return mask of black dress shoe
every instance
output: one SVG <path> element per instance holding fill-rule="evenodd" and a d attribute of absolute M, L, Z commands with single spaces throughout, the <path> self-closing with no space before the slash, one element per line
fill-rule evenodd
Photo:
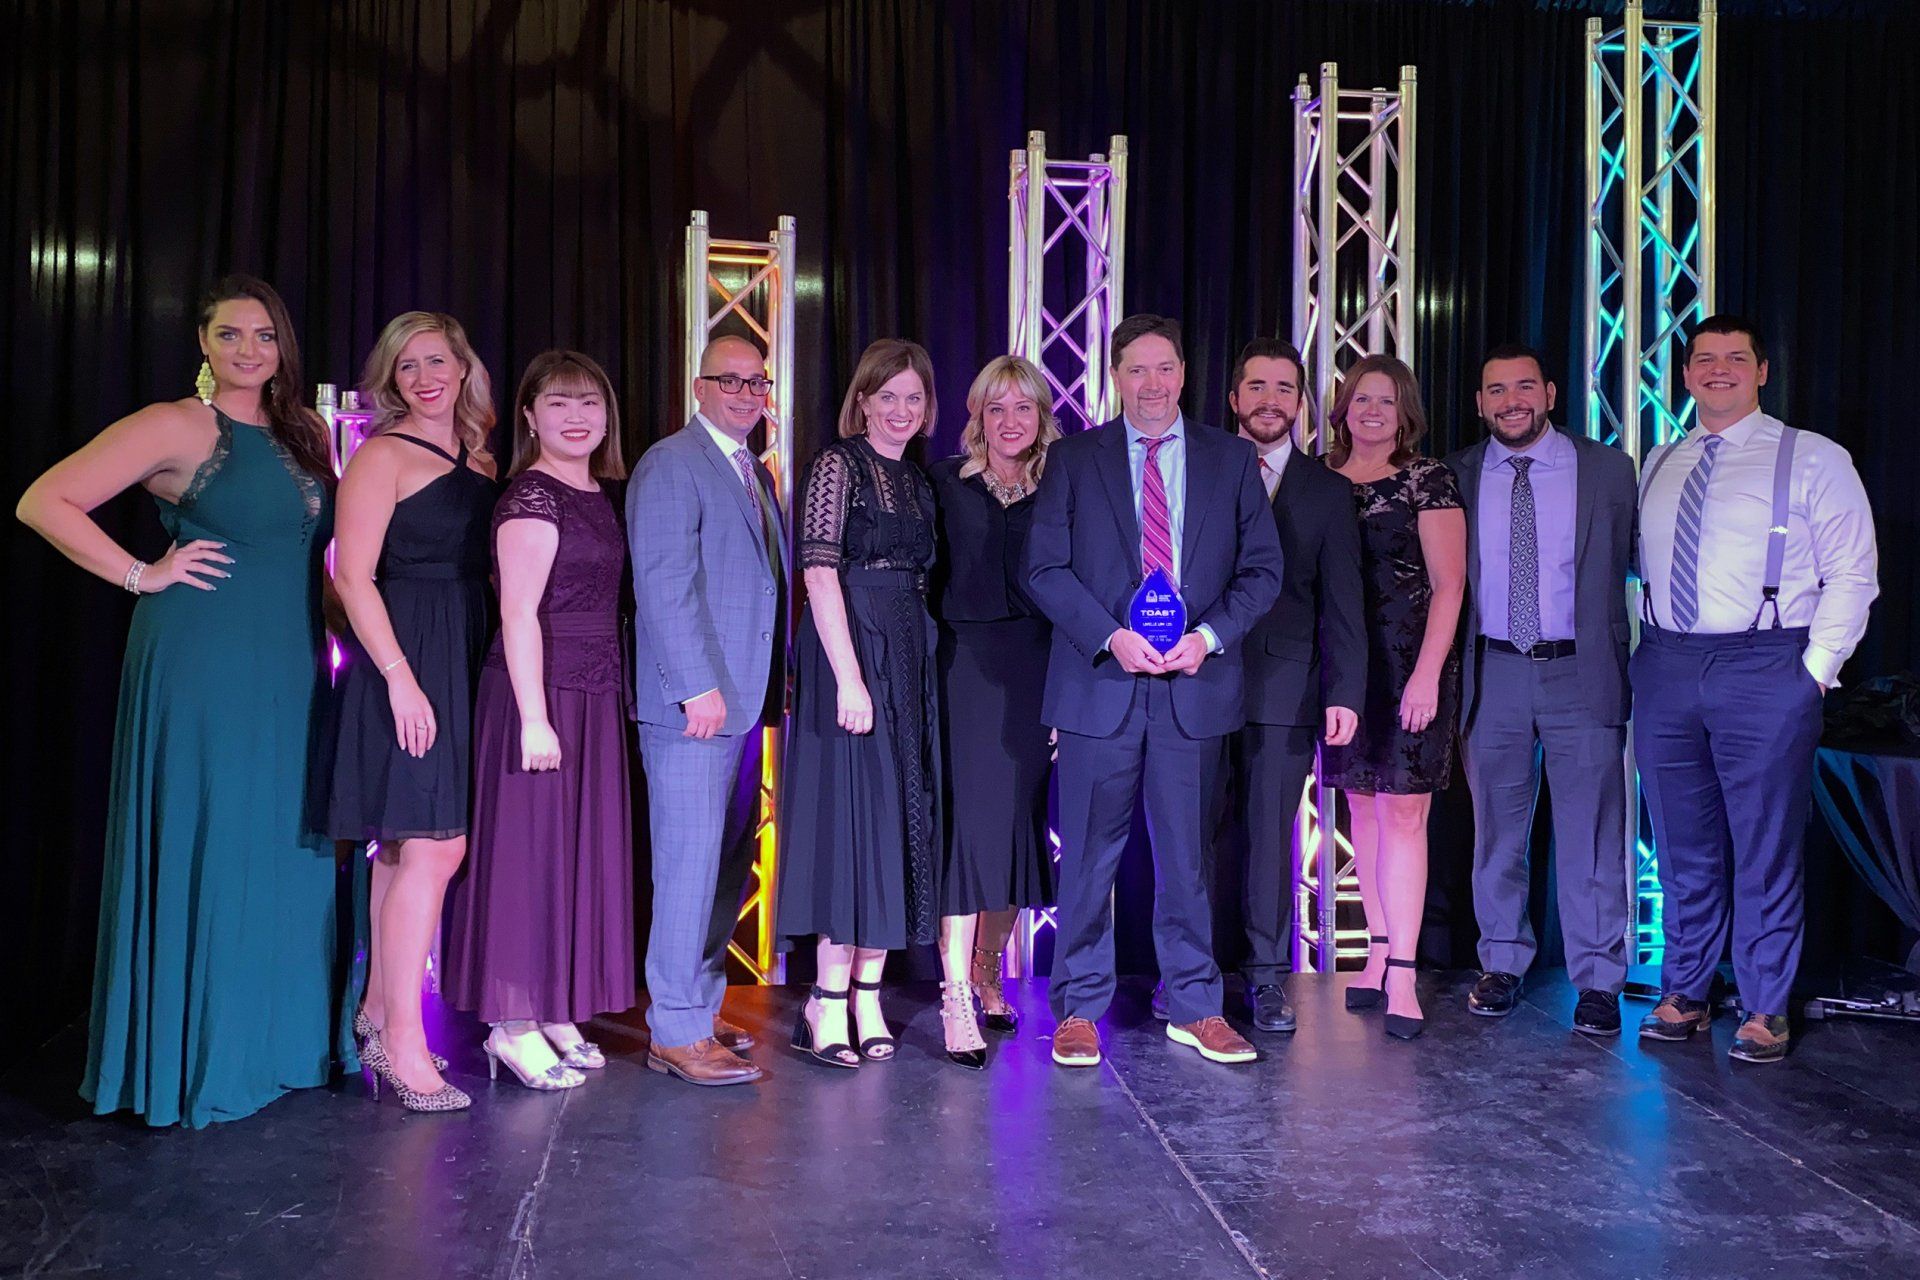
<path fill-rule="evenodd" d="M 1152 993 L 1150 1001 L 1150 1009 L 1153 1017 L 1162 1021 L 1170 1021 L 1170 1007 L 1167 993 L 1164 983 L 1157 983 Z"/>
<path fill-rule="evenodd" d="M 1622 1026 L 1617 993 L 1585 988 L 1580 992 L 1574 1013 L 1573 1025 L 1576 1031 L 1591 1036 L 1617 1036 Z"/>
<path fill-rule="evenodd" d="M 1470 1013 L 1488 1017 L 1504 1017 L 1511 1013 L 1516 1006 L 1522 982 L 1520 976 L 1498 971 L 1486 971 L 1480 976 L 1467 1001 Z"/>
<path fill-rule="evenodd" d="M 1296 1028 L 1296 1015 L 1286 998 L 1284 987 L 1279 984 L 1270 983 L 1254 985 L 1247 994 L 1251 1023 L 1257 1031 L 1272 1033 L 1293 1032 Z"/>

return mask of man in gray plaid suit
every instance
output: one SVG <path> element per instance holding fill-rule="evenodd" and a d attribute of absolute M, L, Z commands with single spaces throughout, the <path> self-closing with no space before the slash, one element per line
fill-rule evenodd
<path fill-rule="evenodd" d="M 651 1069 L 706 1086 L 750 1083 L 763 1073 L 743 1055 L 753 1039 L 719 1015 L 726 984 L 726 955 L 752 856 L 751 831 L 764 726 L 781 713 L 784 698 L 785 534 L 771 475 L 745 444 L 763 414 L 770 385 L 761 352 L 744 337 L 714 340 L 703 353 L 695 394 L 698 409 L 686 426 L 645 451 L 629 485 L 626 508 L 636 602 L 635 702 L 649 801 L 654 900 L 646 964 Z"/>

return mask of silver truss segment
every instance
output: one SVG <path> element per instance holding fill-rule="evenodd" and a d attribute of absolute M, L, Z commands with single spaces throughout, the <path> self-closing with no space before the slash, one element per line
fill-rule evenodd
<path fill-rule="evenodd" d="M 1127 139 L 1113 134 L 1107 152 L 1082 161 L 1048 159 L 1044 132 L 1032 131 L 1025 149 L 1011 151 L 1009 202 L 1009 352 L 1032 361 L 1047 380 L 1063 433 L 1101 425 L 1119 410 L 1111 375 L 1110 336 L 1120 314 L 1123 293 Z M 1010 940 L 1004 967 L 1008 978 L 1030 974 L 1037 934 L 1056 925 L 1051 908 L 1023 912 Z M 1059 833 L 1048 829 L 1052 857 L 1059 858 Z"/>
<path fill-rule="evenodd" d="M 1686 434 L 1694 412 L 1682 382 L 1685 336 L 1692 325 L 1714 313 L 1717 0 L 1701 0 L 1698 22 L 1646 23 L 1641 0 L 1628 0 L 1619 27 L 1590 19 L 1586 44 L 1586 161 L 1588 228 L 1584 315 L 1585 431 L 1590 437 L 1616 445 L 1640 462 L 1653 447 Z M 1628 940 L 1630 962 L 1637 966 L 1658 964 L 1663 950 L 1663 904 L 1650 820 L 1643 816 L 1630 734 L 1623 766 L 1634 785 L 1623 853 L 1636 899 Z M 1629 607 L 1629 616 L 1638 627 L 1639 609 Z"/>
<path fill-rule="evenodd" d="M 1044 132 L 1029 132 L 1026 149 L 1011 152 L 1009 294 L 1009 351 L 1034 363 L 1045 374 L 1054 396 L 1053 410 L 1066 432 L 1101 424 L 1117 410 L 1110 369 L 1109 337 L 1118 318 L 1123 286 L 1127 144 L 1125 136 L 1113 135 L 1107 152 L 1079 161 L 1048 159 Z M 1049 292 L 1063 282 L 1066 288 L 1057 296 Z"/>
<path fill-rule="evenodd" d="M 1311 399 L 1297 429 L 1299 447 L 1320 455 L 1328 449 L 1327 419 L 1341 370 L 1365 355 L 1385 353 L 1412 363 L 1415 302 L 1415 180 L 1416 68 L 1403 65 L 1398 89 L 1342 90 L 1336 62 L 1322 63 L 1317 92 L 1304 73 L 1295 92 L 1293 338 L 1305 361 Z M 1320 782 L 1319 760 L 1307 781 L 1294 834 L 1297 949 L 1303 971 L 1331 972 L 1341 958 L 1365 957 L 1367 937 L 1351 840 L 1329 819 L 1337 813 L 1335 792 Z"/>
<path fill-rule="evenodd" d="M 748 329 L 765 347 L 772 386 L 765 418 L 766 442 L 759 456 L 774 475 L 781 513 L 792 512 L 794 489 L 794 323 L 797 282 L 796 219 L 785 215 L 763 241 L 712 239 L 706 211 L 694 210 L 687 229 L 684 268 L 685 328 L 685 414 L 691 418 L 700 356 L 707 343 L 730 322 Z M 765 729 L 754 838 L 758 847 L 729 953 L 763 983 L 778 983 L 784 979 L 784 962 L 775 948 L 774 919 L 778 850 L 778 814 L 781 729 Z"/>

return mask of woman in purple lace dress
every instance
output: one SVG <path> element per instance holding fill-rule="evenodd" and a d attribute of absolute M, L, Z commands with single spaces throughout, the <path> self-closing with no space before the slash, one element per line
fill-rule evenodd
<path fill-rule="evenodd" d="M 454 890 L 446 982 L 452 1003 L 492 1024 L 485 1048 L 493 1071 L 503 1061 L 522 1083 L 537 1089 L 573 1088 L 606 1059 L 575 1025 L 581 1020 L 633 1006 L 635 987 L 630 791 L 619 605 L 627 552 L 619 505 L 606 483 L 624 477 L 615 400 L 605 372 L 583 354 L 555 351 L 533 360 L 517 394 L 510 481 L 493 516 L 494 556 L 501 598 L 501 629 L 482 669 L 474 718 L 474 797 L 467 868 Z"/>

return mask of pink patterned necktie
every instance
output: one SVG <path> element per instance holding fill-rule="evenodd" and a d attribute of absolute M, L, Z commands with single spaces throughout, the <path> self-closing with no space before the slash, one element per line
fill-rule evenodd
<path fill-rule="evenodd" d="M 733 454 L 733 458 L 755 509 L 756 516 L 764 520 L 764 512 L 761 505 L 761 497 L 748 450 L 743 447 L 737 447 Z"/>
<path fill-rule="evenodd" d="M 1168 500 L 1164 480 L 1158 460 L 1158 452 L 1168 441 L 1168 436 L 1144 441 L 1147 453 L 1143 470 L 1141 547 L 1143 574 L 1149 576 L 1157 569 L 1163 570 L 1169 581 L 1175 581 Z"/>

